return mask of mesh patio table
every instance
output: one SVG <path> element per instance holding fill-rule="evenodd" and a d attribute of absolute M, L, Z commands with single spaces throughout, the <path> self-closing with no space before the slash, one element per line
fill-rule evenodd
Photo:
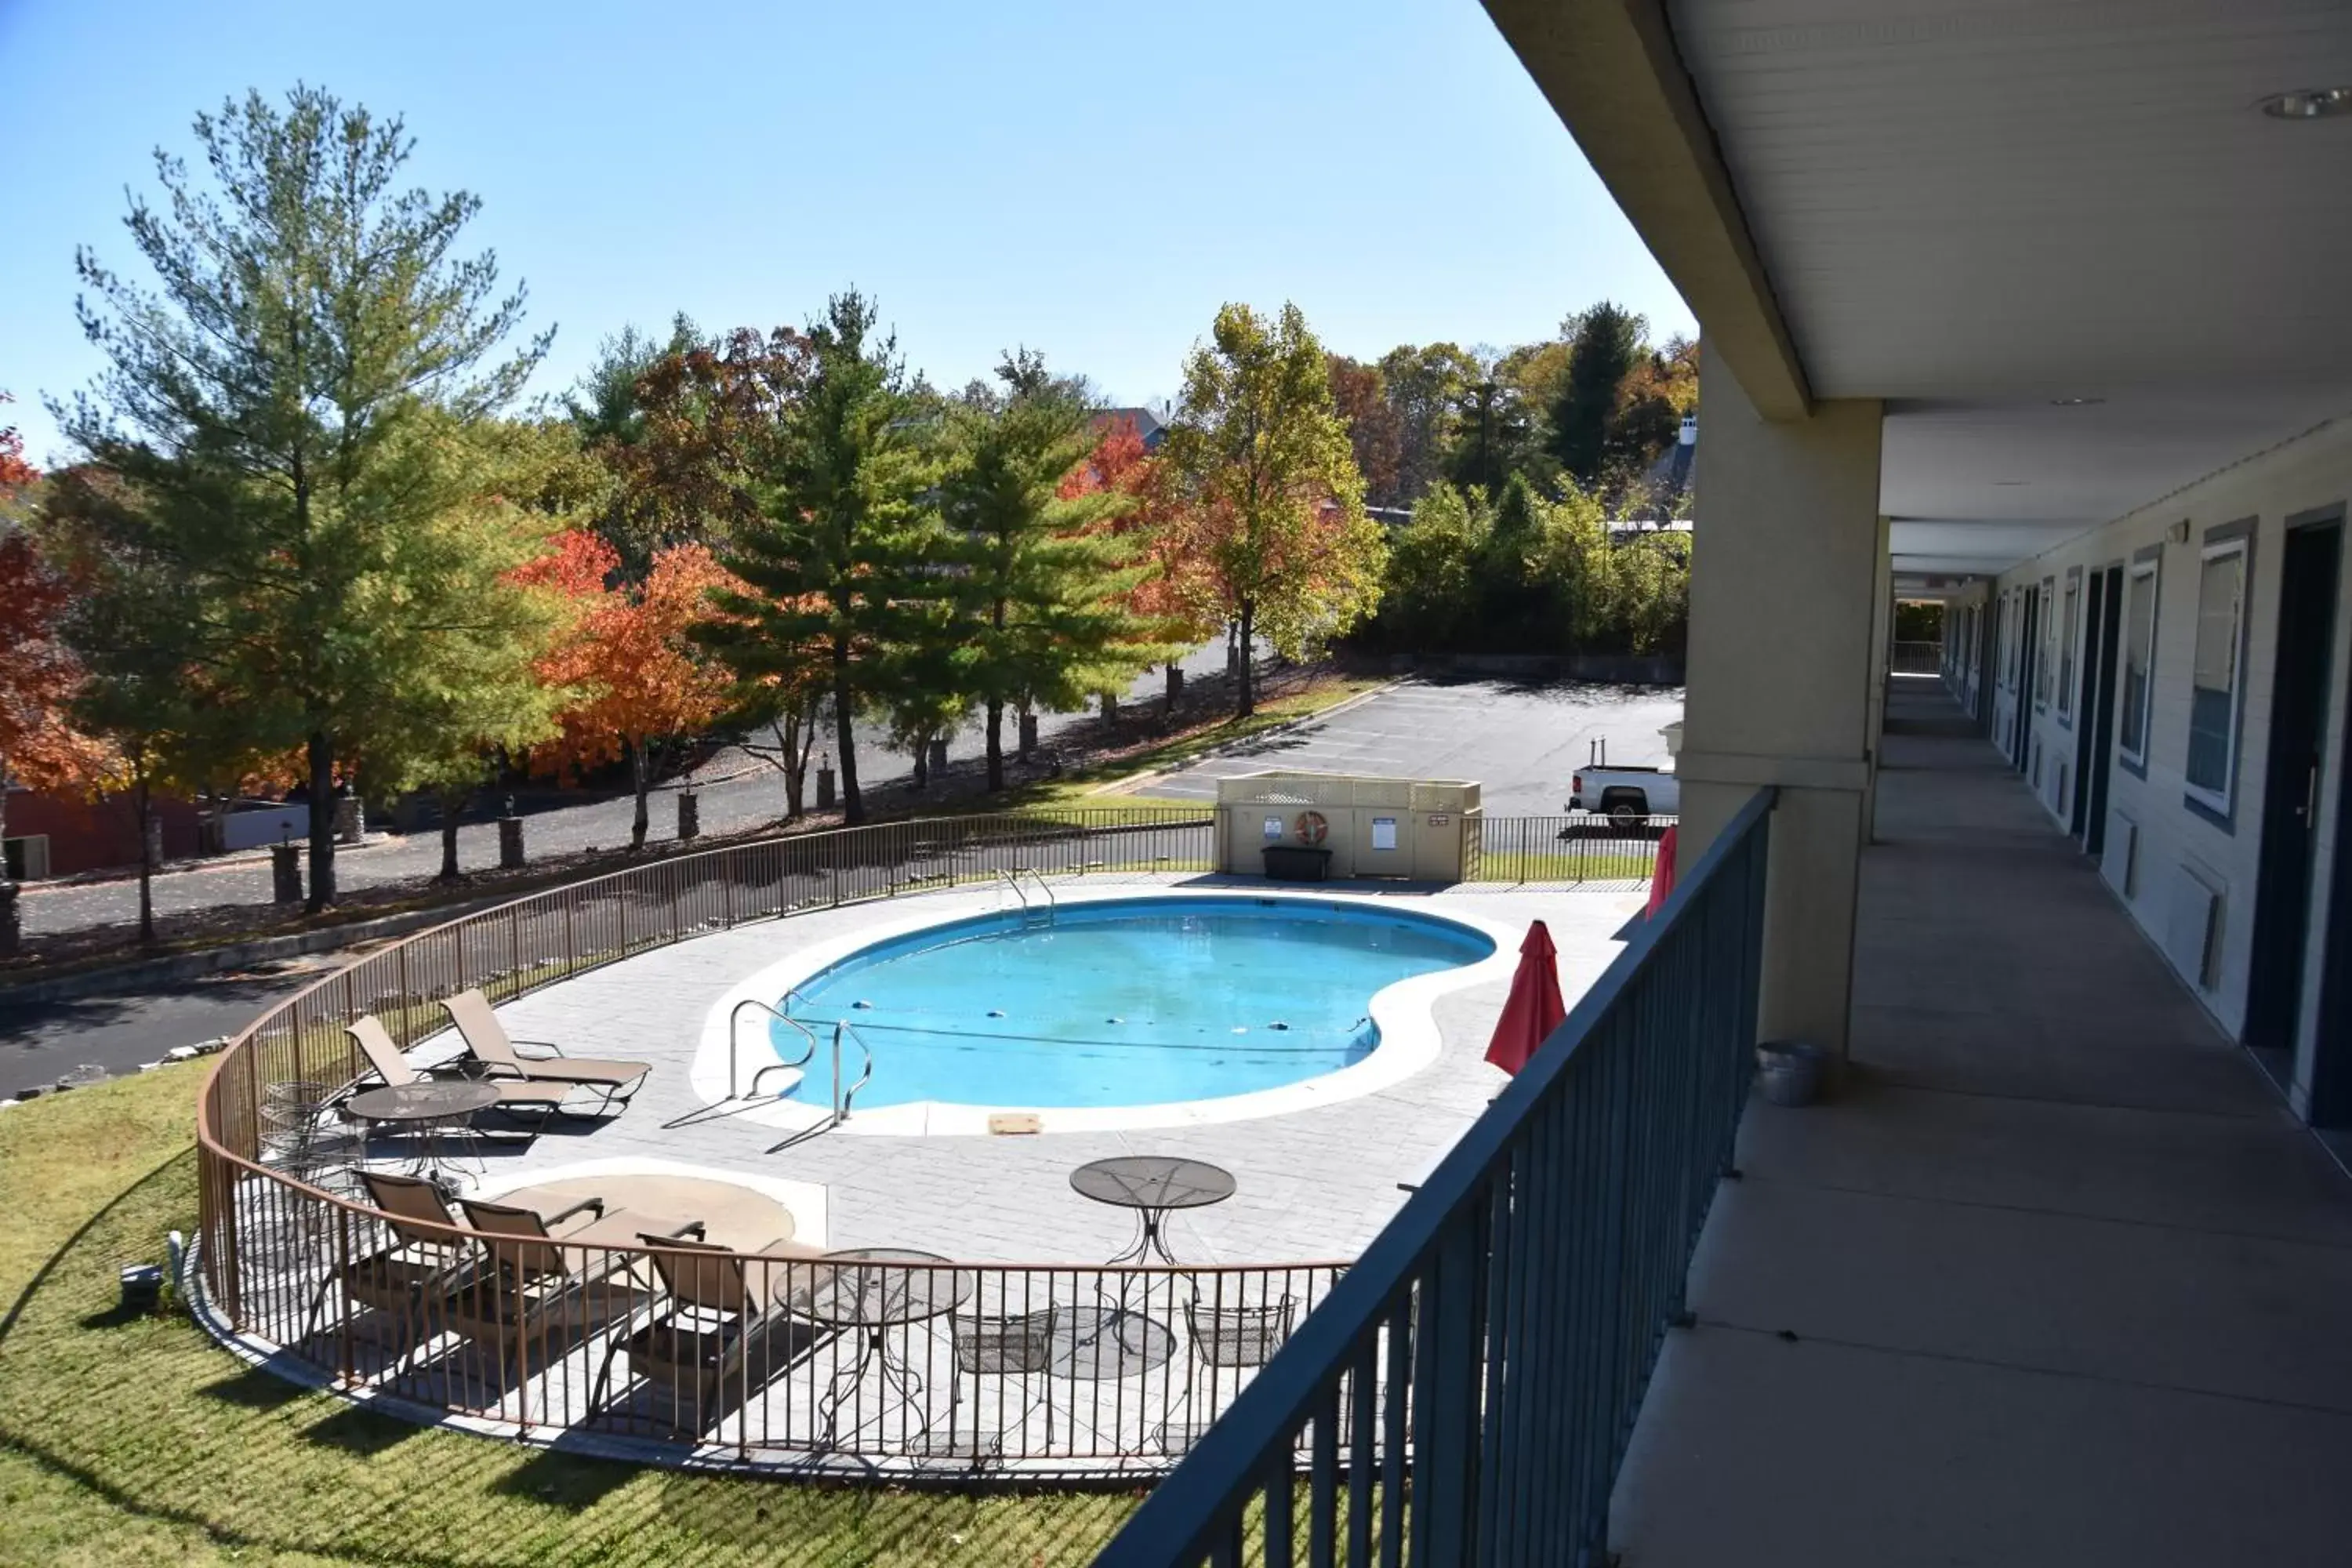
<path fill-rule="evenodd" d="M 346 1113 L 364 1123 L 363 1149 L 379 1127 L 397 1127 L 416 1136 L 420 1145 L 412 1159 L 411 1171 L 446 1190 L 456 1189 L 444 1151 L 445 1133 L 499 1102 L 499 1090 L 485 1082 L 461 1080 L 438 1080 L 371 1089 L 356 1095 L 345 1103 Z"/>
<path fill-rule="evenodd" d="M 912 1249 L 877 1247 L 829 1251 L 813 1264 L 801 1266 L 811 1278 L 790 1296 L 789 1310 L 813 1322 L 858 1335 L 859 1348 L 854 1363 L 837 1370 L 818 1408 L 824 1422 L 823 1442 L 828 1447 L 836 1439 L 839 1408 L 852 1398 L 871 1367 L 884 1390 L 896 1392 L 908 1406 L 919 1402 L 925 1384 L 906 1355 L 893 1352 L 890 1332 L 952 1312 L 973 1292 L 973 1276 L 941 1255 Z"/>
<path fill-rule="evenodd" d="M 1107 1266 L 1145 1261 L 1151 1253 L 1171 1267 L 1178 1263 L 1165 1244 L 1161 1229 L 1170 1212 L 1212 1205 L 1231 1198 L 1237 1185 L 1232 1174 L 1217 1165 L 1183 1157 L 1129 1155 L 1097 1161 L 1076 1169 L 1069 1179 L 1074 1191 L 1093 1201 L 1138 1212 L 1138 1237 L 1129 1247 L 1107 1260 Z"/>

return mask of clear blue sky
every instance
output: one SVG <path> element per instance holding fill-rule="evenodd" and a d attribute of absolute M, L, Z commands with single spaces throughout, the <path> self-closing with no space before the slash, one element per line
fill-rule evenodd
<path fill-rule="evenodd" d="M 707 328 L 800 322 L 850 282 L 877 296 L 910 360 L 946 387 L 987 371 L 1002 348 L 1024 342 L 1131 403 L 1175 393 L 1181 359 L 1222 301 L 1298 302 L 1329 347 L 1369 357 L 1404 341 L 1506 344 L 1552 335 L 1564 314 L 1607 296 L 1644 312 L 1657 332 L 1692 330 L 1689 316 L 1474 0 L 1197 0 L 1179 5 L 682 0 L 656 5 L 506 0 L 383 5 L 228 0 L 0 0 L 0 153 L 7 163 L 0 247 L 0 379 L 36 459 L 58 445 L 39 397 L 83 385 L 96 365 L 72 319 L 74 246 L 89 242 L 117 265 L 137 261 L 121 224 L 127 184 L 152 191 L 152 149 L 188 152 L 192 113 L 254 85 L 273 95 L 302 79 L 408 121 L 416 184 L 473 189 L 486 204 L 470 234 L 530 287 L 531 322 L 561 326 L 536 391 L 568 386 L 606 333 L 687 310 Z"/>

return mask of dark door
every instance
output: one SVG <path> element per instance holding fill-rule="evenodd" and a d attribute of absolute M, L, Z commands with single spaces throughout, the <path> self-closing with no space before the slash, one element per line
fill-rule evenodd
<path fill-rule="evenodd" d="M 2082 828 L 2084 851 L 2095 858 L 2103 854 L 2115 727 L 2123 590 L 2123 567 L 2115 565 L 2093 578 L 2092 604 L 2095 606 L 2096 627 L 2084 661 L 2086 680 L 2093 680 L 2093 700 L 2077 717 L 2084 724 L 2091 749 L 2087 773 L 2078 774 L 2077 801 L 2087 801 L 2087 814 Z"/>
<path fill-rule="evenodd" d="M 2013 766 L 2021 773 L 2025 769 L 2030 751 L 2033 685 L 2036 670 L 2036 625 L 2038 604 L 2038 588 L 2026 591 L 2020 620 L 2021 642 L 2011 754 Z"/>
<path fill-rule="evenodd" d="M 2291 1064 L 2301 1008 L 2315 866 L 2316 815 L 2324 779 L 2323 754 L 2341 549 L 2342 525 L 2333 521 L 2290 530 L 2286 535 L 2258 866 L 2247 1008 L 2242 1040 L 2249 1048 L 2263 1054 L 2275 1072 Z M 2342 1120 L 2338 1115 L 2323 1118 L 2321 1101 L 2344 1098 L 2343 1064 L 2316 1063 L 2314 1078 L 2314 1121 Z"/>
<path fill-rule="evenodd" d="M 2074 772 L 2074 784 L 2068 832 L 2080 840 L 2089 814 L 2089 784 L 2095 718 L 2095 710 L 2097 685 L 2095 668 L 2103 623 L 2101 577 L 2095 573 L 2080 589 L 2084 617 L 2084 638 L 2077 662 L 2077 689 L 2068 695 L 2075 728 L 2076 746 Z"/>

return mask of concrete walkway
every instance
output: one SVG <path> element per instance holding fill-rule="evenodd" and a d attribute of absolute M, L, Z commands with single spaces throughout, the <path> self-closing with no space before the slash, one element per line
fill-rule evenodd
<path fill-rule="evenodd" d="M 1898 682 L 1885 749 L 1876 843 L 1864 858 L 1853 1080 L 1835 1104 L 1795 1111 L 1755 1104 L 1742 1131 L 1743 1181 L 1723 1185 L 1693 1265 L 1694 1330 L 1671 1333 L 1613 1500 L 1612 1541 L 1626 1568 L 1728 1564 L 1888 1568 L 1903 1564 L 2097 1565 L 2345 1564 L 2352 1551 L 2352 1185 L 2287 1112 L 2253 1064 L 2218 1030 L 1989 743 L 1968 735 L 1932 683 Z"/>

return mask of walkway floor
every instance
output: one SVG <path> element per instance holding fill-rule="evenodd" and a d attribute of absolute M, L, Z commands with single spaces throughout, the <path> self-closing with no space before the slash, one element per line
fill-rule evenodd
<path fill-rule="evenodd" d="M 2352 1185 L 2291 1117 L 2251 1060 L 2221 1034 L 2004 763 L 1924 681 L 1891 703 L 1876 844 L 1864 855 L 1852 1082 L 1835 1103 L 1798 1111 L 1756 1104 L 1742 1131 L 1743 1180 L 1722 1187 L 1693 1266 L 1694 1329 L 1671 1334 L 1615 1495 L 1612 1534 L 1625 1568 L 1717 1565 L 2065 1564 L 2342 1564 L 2352 1557 Z"/>

